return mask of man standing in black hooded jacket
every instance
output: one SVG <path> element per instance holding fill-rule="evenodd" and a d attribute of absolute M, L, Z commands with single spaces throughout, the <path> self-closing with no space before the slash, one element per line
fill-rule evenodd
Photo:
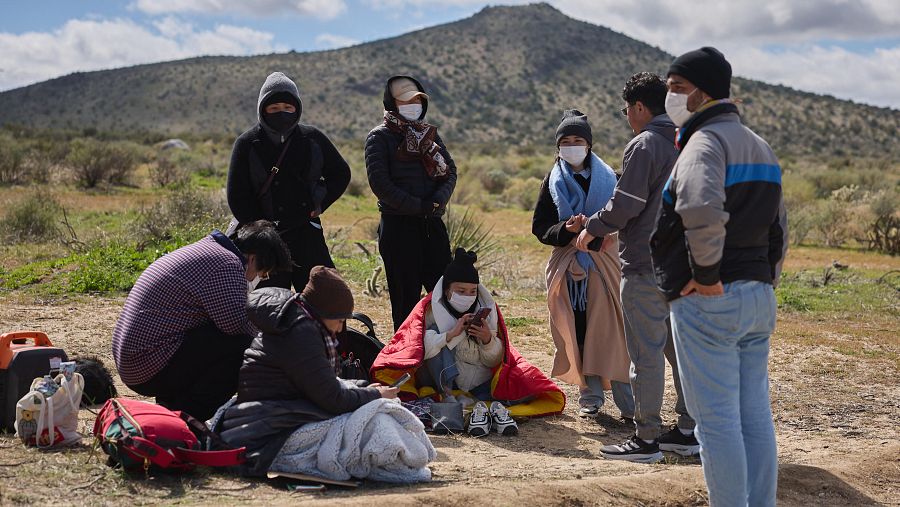
<path fill-rule="evenodd" d="M 302 104 L 296 84 L 281 72 L 274 72 L 268 76 L 260 91 L 257 105 L 258 123 L 238 137 L 233 149 L 227 184 L 227 201 L 237 223 L 242 224 L 264 219 L 275 222 L 280 235 L 290 249 L 293 265 L 292 273 L 275 274 L 257 286 L 294 287 L 298 292 L 305 287 L 312 267 L 318 265 L 334 267 L 325 240 L 319 216 L 342 195 L 350 180 L 350 168 L 329 139 L 315 127 L 299 123 L 302 110 Z"/>
<path fill-rule="evenodd" d="M 446 227 L 441 218 L 445 211 L 456 184 L 456 167 L 434 126 L 424 122 L 429 99 L 420 83 L 410 76 L 394 76 L 387 81 L 384 93 L 384 121 L 367 135 L 365 153 L 368 182 L 377 198 L 381 217 L 379 228 L 379 250 L 384 262 L 391 302 L 394 330 L 398 329 L 421 298 L 421 289 L 432 290 L 451 259 L 449 239 Z"/>

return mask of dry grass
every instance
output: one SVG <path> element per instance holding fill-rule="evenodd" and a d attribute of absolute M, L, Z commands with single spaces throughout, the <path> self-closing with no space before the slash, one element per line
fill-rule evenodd
<path fill-rule="evenodd" d="M 206 469 L 182 476 L 160 474 L 154 477 L 128 476 L 107 468 L 87 444 L 70 450 L 47 453 L 21 447 L 11 435 L 0 436 L 0 505 L 60 503 L 88 505 L 155 504 L 283 504 L 306 503 L 339 504 L 454 505 L 479 502 L 501 505 L 704 505 L 707 499 L 698 460 L 673 457 L 651 466 L 601 460 L 596 453 L 601 444 L 624 440 L 632 430 L 616 419 L 617 411 L 609 402 L 598 421 L 579 419 L 571 402 L 561 416 L 523 421 L 519 437 L 475 439 L 449 436 L 433 437 L 438 454 L 432 483 L 415 486 L 393 486 L 368 482 L 355 491 L 330 490 L 316 494 L 288 493 L 285 481 L 248 481 Z M 895 502 L 900 495 L 900 432 L 895 421 L 900 420 L 900 317 L 896 312 L 830 311 L 804 312 L 782 311 L 772 343 L 770 366 L 773 405 L 781 468 L 779 499 L 781 505 L 859 505 Z M 508 276 L 533 281 L 527 286 L 498 287 L 498 300 L 510 324 L 513 341 L 522 354 L 544 371 L 550 371 L 552 352 L 541 283 L 544 263 L 550 252 L 530 236 L 530 214 L 504 210 L 484 216 L 502 240 Z M 3 330 L 32 328 L 44 330 L 70 353 L 95 353 L 111 365 L 110 335 L 124 298 L 65 297 L 49 305 L 18 292 L 0 296 L 0 320 Z M 835 258 L 856 268 L 873 271 L 900 269 L 900 259 L 852 251 L 800 248 L 789 254 L 788 272 L 822 268 Z M 340 204 L 326 215 L 326 230 L 347 227 L 345 237 L 365 239 L 364 219 L 372 210 L 357 203 Z M 361 280 L 352 279 L 359 309 L 374 318 L 381 339 L 387 339 L 390 321 L 388 296 L 364 296 Z M 669 388 L 662 415 L 667 423 L 673 422 L 673 393 Z M 363 263 L 363 253 L 350 247 L 347 262 Z M 93 415 L 82 410 L 83 430 L 88 435 Z M 578 396 L 573 386 L 562 386 L 571 401 Z M 136 396 L 120 384 L 124 396 Z M 502 281 L 503 272 L 490 275 Z"/>

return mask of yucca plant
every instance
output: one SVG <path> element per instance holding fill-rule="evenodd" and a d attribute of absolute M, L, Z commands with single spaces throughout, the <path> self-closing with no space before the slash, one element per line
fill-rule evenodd
<path fill-rule="evenodd" d="M 461 215 L 454 207 L 448 207 L 445 217 L 445 221 L 450 240 L 451 250 L 454 251 L 458 248 L 463 248 L 477 253 L 478 259 L 478 264 L 482 267 L 488 266 L 497 260 L 494 255 L 500 250 L 500 244 L 492 235 L 493 227 L 486 227 L 482 221 L 476 219 L 468 206 Z"/>

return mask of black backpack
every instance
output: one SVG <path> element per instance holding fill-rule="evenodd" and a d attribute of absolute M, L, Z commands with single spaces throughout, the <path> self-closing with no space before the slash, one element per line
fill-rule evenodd
<path fill-rule="evenodd" d="M 340 377 L 346 379 L 354 379 L 370 381 L 369 372 L 378 354 L 385 345 L 377 339 L 372 320 L 367 316 L 361 313 L 353 313 L 351 318 L 363 324 L 366 328 L 366 332 L 364 333 L 353 328 L 348 325 L 343 332 L 338 335 L 338 351 L 341 357 L 342 365 L 342 372 Z"/>

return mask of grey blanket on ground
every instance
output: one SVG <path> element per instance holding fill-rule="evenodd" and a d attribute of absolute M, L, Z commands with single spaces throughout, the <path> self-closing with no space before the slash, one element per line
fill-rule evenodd
<path fill-rule="evenodd" d="M 307 474 L 334 480 L 347 480 L 354 478 L 400 483 L 422 482 L 431 480 L 431 472 L 426 465 L 436 458 L 436 452 L 424 431 L 424 426 L 416 416 L 393 400 L 377 399 L 352 412 L 319 422 L 306 424 L 295 430 L 281 448 L 270 467 L 270 471 Z"/>
<path fill-rule="evenodd" d="M 306 400 L 264 400 L 239 403 L 230 402 L 220 408 L 209 424 L 214 431 L 218 432 L 224 442 L 231 447 L 247 447 L 247 462 L 239 468 L 242 475 L 264 477 L 271 463 L 285 442 L 297 428 L 309 423 L 325 420 L 334 416 Z"/>

